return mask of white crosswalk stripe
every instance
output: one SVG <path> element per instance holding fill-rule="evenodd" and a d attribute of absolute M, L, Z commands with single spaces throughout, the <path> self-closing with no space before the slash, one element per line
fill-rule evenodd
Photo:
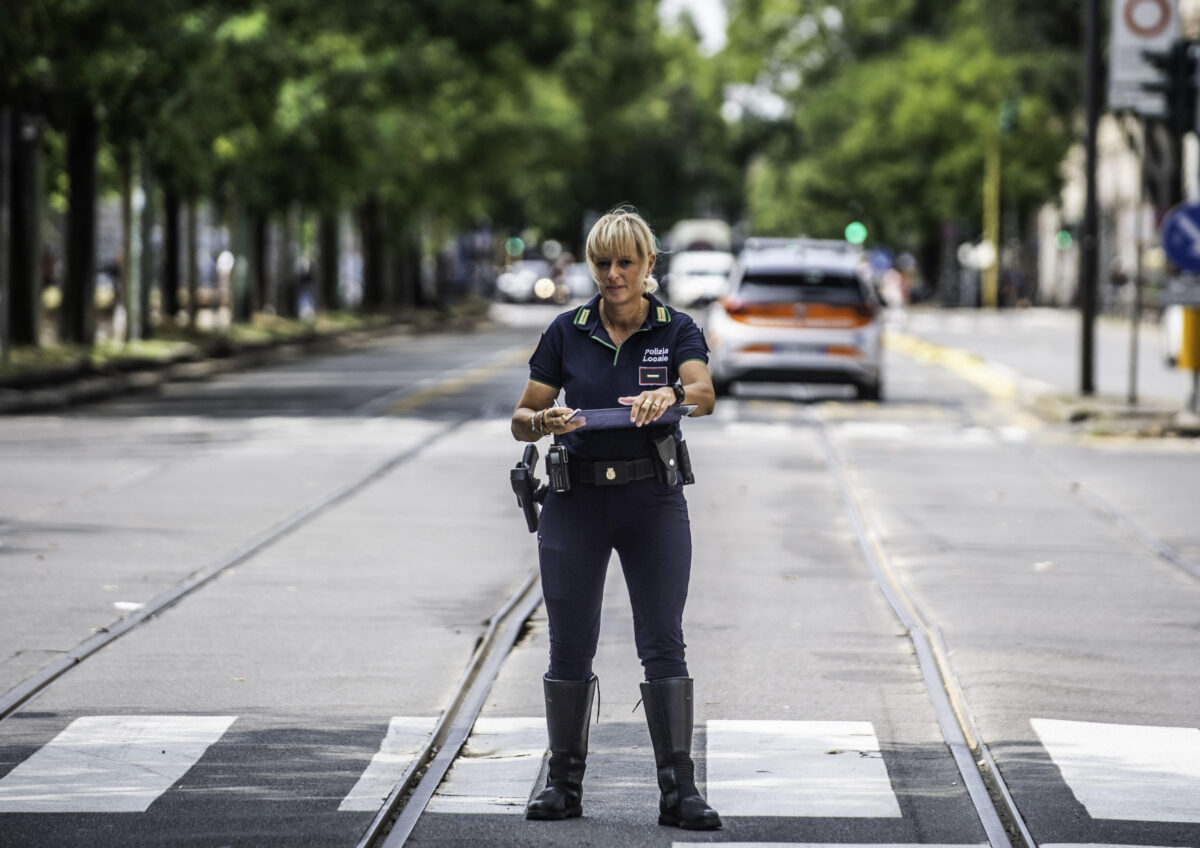
<path fill-rule="evenodd" d="M 224 734 L 236 718 L 231 716 L 91 716 L 76 719 L 56 737 L 0 779 L 0 813 L 143 812 L 188 771 L 212 744 Z"/>
<path fill-rule="evenodd" d="M 394 787 L 406 778 L 406 772 L 415 765 L 417 757 L 428 741 L 436 724 L 436 719 L 431 717 L 393 717 L 390 722 L 387 733 L 363 774 L 348 794 L 344 797 L 339 806 L 339 811 L 378 811 Z"/>
<path fill-rule="evenodd" d="M 703 725 L 705 789 L 709 802 L 725 816 L 899 818 L 901 814 L 873 724 L 860 721 L 750 721 L 712 720 Z M 231 727 L 237 716 L 93 716 L 79 718 L 0 779 L 0 813 L 76 813 L 143 812 L 182 778 Z M 1030 723 L 1076 798 L 1093 818 L 1200 824 L 1200 729 L 1107 724 L 1034 718 Z M 432 813 L 520 815 L 536 787 L 546 752 L 545 719 L 541 717 L 479 718 L 461 754 L 426 809 Z M 437 724 L 434 717 L 394 717 L 377 751 L 338 810 L 374 813 L 413 767 Z M 834 848 L 824 843 L 725 843 L 734 848 Z M 1042 848 L 1134 848 L 1106 843 L 1044 843 Z M 914 845 L 872 843 L 871 848 L 919 848 Z M 921 848 L 978 848 L 970 845 L 935 845 Z M 840 842 L 835 848 L 861 848 Z"/>
<path fill-rule="evenodd" d="M 901 817 L 900 811 L 871 722 L 843 721 L 763 721 L 709 720 L 707 724 L 707 795 L 709 803 L 724 816 Z"/>
<path fill-rule="evenodd" d="M 546 724 L 543 718 L 483 718 L 477 720 L 466 745 L 427 807 L 429 813 L 479 813 L 524 814 L 526 805 L 539 775 L 547 744 Z"/>
<path fill-rule="evenodd" d="M 1034 718 L 1031 725 L 1076 798 L 1094 819 L 1122 819 L 1159 822 L 1200 823 L 1200 729 L 1111 724 Z"/>

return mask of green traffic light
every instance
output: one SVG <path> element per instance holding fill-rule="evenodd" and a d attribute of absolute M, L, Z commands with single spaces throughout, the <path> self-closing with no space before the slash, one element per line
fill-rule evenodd
<path fill-rule="evenodd" d="M 1058 249 L 1064 251 L 1069 250 L 1073 245 L 1074 240 L 1072 235 L 1066 228 L 1058 231 L 1055 237 L 1055 244 Z"/>
<path fill-rule="evenodd" d="M 868 232 L 866 227 L 862 222 L 854 221 L 847 225 L 845 229 L 845 240 L 852 245 L 862 245 L 866 240 Z"/>
<path fill-rule="evenodd" d="M 522 239 L 514 236 L 506 240 L 505 245 L 506 253 L 513 258 L 520 258 L 524 253 L 525 245 Z"/>

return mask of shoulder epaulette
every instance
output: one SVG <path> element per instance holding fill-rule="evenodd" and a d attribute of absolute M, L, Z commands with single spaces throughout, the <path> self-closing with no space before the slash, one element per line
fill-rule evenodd
<path fill-rule="evenodd" d="M 590 315 L 590 310 L 587 306 L 579 308 L 573 322 L 576 326 L 581 326 L 587 323 Z"/>
<path fill-rule="evenodd" d="M 671 319 L 666 307 L 661 305 L 656 308 L 657 321 L 660 323 L 669 323 Z"/>

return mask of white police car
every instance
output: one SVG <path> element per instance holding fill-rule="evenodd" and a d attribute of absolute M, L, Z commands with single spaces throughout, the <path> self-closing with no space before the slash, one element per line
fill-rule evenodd
<path fill-rule="evenodd" d="M 706 321 L 710 347 L 710 371 L 718 394 L 727 393 L 734 381 L 817 383 L 838 383 L 854 385 L 858 398 L 880 400 L 883 392 L 882 353 L 883 308 L 869 278 L 869 271 L 858 249 L 844 242 L 801 239 L 748 239 L 731 276 L 731 293 L 710 307 Z"/>

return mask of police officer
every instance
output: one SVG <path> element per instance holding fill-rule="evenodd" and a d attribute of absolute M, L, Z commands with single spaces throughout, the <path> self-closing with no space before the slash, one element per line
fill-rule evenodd
<path fill-rule="evenodd" d="M 584 306 L 556 317 L 544 333 L 530 361 L 530 379 L 511 420 L 516 439 L 531 442 L 549 434 L 568 451 L 569 491 L 548 493 L 541 514 L 538 538 L 541 578 L 549 622 L 550 662 L 543 683 L 551 754 L 547 786 L 527 807 L 527 819 L 557 820 L 580 816 L 590 713 L 596 687 L 592 666 L 598 639 L 604 580 L 612 550 L 619 555 L 630 597 L 637 649 L 646 680 L 641 687 L 661 792 L 659 824 L 692 829 L 719 829 L 721 819 L 696 790 L 692 757 L 693 685 L 685 661 L 682 621 L 690 574 L 691 548 L 689 518 L 676 463 L 681 438 L 678 423 L 655 424 L 672 404 L 696 404 L 693 416 L 711 413 L 716 398 L 707 367 L 707 346 L 700 328 L 687 316 L 668 307 L 653 296 L 654 237 L 647 224 L 634 210 L 621 206 L 599 219 L 589 233 L 585 254 L 600 293 Z M 574 409 L 609 408 L 628 405 L 630 427 L 577 432 L 587 421 L 572 415 Z M 560 391 L 565 392 L 565 405 L 555 404 Z"/>

